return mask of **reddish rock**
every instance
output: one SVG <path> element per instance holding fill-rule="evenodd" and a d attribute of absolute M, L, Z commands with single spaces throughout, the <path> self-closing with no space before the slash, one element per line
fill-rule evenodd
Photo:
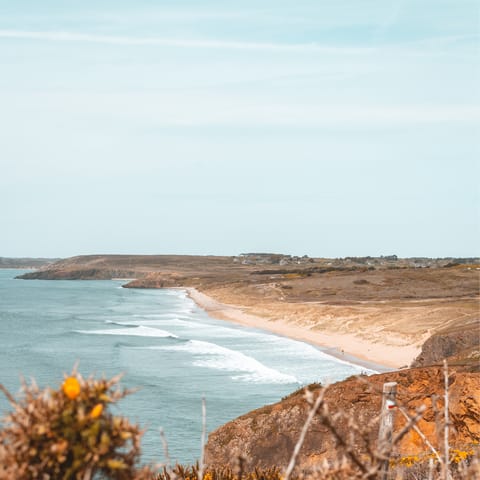
<path fill-rule="evenodd" d="M 206 449 L 206 461 L 210 466 L 235 465 L 239 456 L 245 457 L 247 470 L 259 467 L 286 466 L 306 418 L 308 409 L 302 391 L 298 391 L 279 402 L 253 411 L 226 424 L 210 434 Z M 368 377 L 353 377 L 330 386 L 326 395 L 326 401 L 332 415 L 342 410 L 354 418 L 364 428 L 379 414 L 383 382 L 398 382 L 398 401 L 412 416 L 417 407 L 424 403 L 428 407 L 418 425 L 433 445 L 437 445 L 437 436 L 435 432 L 435 415 L 432 405 L 432 395 L 437 395 L 438 409 L 443 409 L 444 379 L 442 368 L 431 367 L 405 370 Z M 463 448 L 480 441 L 480 374 L 457 370 L 450 371 L 449 412 L 453 426 L 450 437 L 452 447 Z M 300 454 L 298 464 L 301 468 L 311 466 L 320 461 L 336 457 L 337 451 L 333 437 L 316 418 L 311 426 Z M 412 431 L 402 439 L 395 453 L 403 455 L 417 454 L 428 450 L 420 436 Z M 345 436 L 350 430 L 347 419 L 341 418 L 335 422 L 339 431 Z M 404 417 L 396 413 L 395 431 L 399 431 L 405 423 Z M 377 436 L 377 426 L 369 429 L 370 442 L 374 442 Z M 310 389 L 315 393 L 319 392 L 320 386 L 314 384 Z M 356 448 L 362 452 L 362 441 L 357 441 Z"/>

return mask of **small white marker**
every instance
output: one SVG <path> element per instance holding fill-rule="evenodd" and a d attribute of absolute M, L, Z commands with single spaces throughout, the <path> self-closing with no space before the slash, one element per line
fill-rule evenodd
<path fill-rule="evenodd" d="M 392 409 L 396 407 L 396 403 L 394 401 L 387 399 L 386 401 L 386 405 L 387 409 Z"/>

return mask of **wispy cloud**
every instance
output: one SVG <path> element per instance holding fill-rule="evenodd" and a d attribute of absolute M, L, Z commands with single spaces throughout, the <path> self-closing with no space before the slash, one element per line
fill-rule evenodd
<path fill-rule="evenodd" d="M 288 53 L 317 53 L 329 55 L 366 55 L 387 50 L 402 51 L 416 56 L 428 54 L 432 48 L 444 48 L 448 45 L 454 45 L 459 42 L 466 41 L 476 42 L 479 38 L 478 34 L 470 34 L 434 37 L 430 38 L 396 43 L 388 43 L 374 47 L 366 46 L 359 47 L 322 45 L 316 42 L 305 43 L 259 42 L 221 40 L 185 39 L 162 37 L 150 37 L 94 34 L 88 33 L 60 31 L 31 31 L 7 29 L 0 29 L 0 39 L 37 40 L 55 42 L 65 42 L 90 43 L 117 46 L 154 46 L 170 48 L 228 50 Z M 444 49 L 442 53 L 448 53 Z"/>
<path fill-rule="evenodd" d="M 346 53 L 344 54 L 367 53 L 374 49 L 366 47 L 359 48 L 351 47 L 334 47 L 321 45 L 317 43 L 278 43 L 234 41 L 216 40 L 178 39 L 155 37 L 118 36 L 56 31 L 33 31 L 11 30 L 0 30 L 0 38 L 53 41 L 58 42 L 84 42 L 114 45 L 145 46 L 152 46 L 186 48 L 211 49 L 250 50 L 288 52 L 316 52 L 337 54 Z"/>

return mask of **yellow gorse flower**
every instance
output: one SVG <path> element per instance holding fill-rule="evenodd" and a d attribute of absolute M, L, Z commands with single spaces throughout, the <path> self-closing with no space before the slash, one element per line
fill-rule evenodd
<path fill-rule="evenodd" d="M 64 382 L 62 386 L 62 389 L 64 393 L 69 399 L 73 400 L 78 397 L 80 393 L 81 387 L 80 389 L 80 384 L 77 378 L 73 377 L 68 377 Z"/>
<path fill-rule="evenodd" d="M 97 418 L 102 414 L 103 410 L 103 404 L 99 403 L 100 404 L 95 405 L 92 410 L 90 414 L 90 416 L 92 419 L 96 419 Z"/>

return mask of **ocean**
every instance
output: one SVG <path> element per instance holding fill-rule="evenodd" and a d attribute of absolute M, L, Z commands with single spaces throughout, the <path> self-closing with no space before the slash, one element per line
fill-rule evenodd
<path fill-rule="evenodd" d="M 58 387 L 78 360 L 80 373 L 111 376 L 123 372 L 122 386 L 140 388 L 120 403 L 116 412 L 127 416 L 148 429 L 143 440 L 143 462 L 164 461 L 159 429 L 163 428 L 167 439 L 171 458 L 183 463 L 194 461 L 200 457 L 201 417 L 202 395 L 206 398 L 208 431 L 251 410 L 276 401 L 304 385 L 314 382 L 333 382 L 359 373 L 366 368 L 338 360 L 312 345 L 212 318 L 192 301 L 183 290 L 142 290 L 122 288 L 122 281 L 69 281 L 15 280 L 22 270 L 0 270 L 0 381 L 13 393 L 19 393 L 21 374 L 28 380 L 33 376 L 40 386 Z M 2 416 L 10 408 L 4 397 L 0 397 L 0 412 Z"/>

